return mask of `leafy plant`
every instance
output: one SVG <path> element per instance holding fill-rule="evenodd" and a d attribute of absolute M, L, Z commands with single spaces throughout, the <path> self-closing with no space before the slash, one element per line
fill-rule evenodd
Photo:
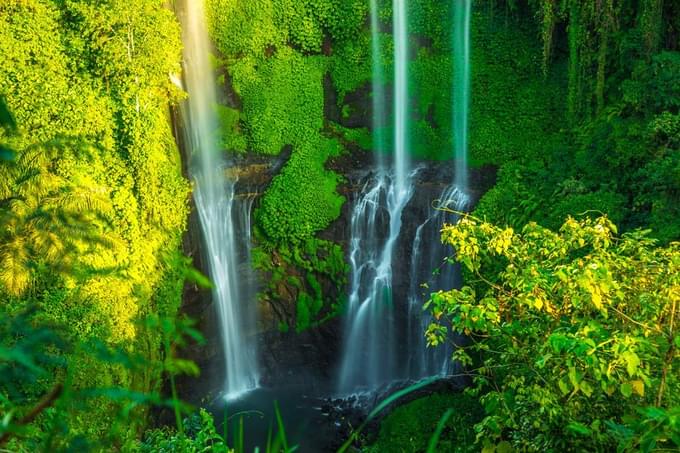
<path fill-rule="evenodd" d="M 474 445 L 475 437 L 473 426 L 482 419 L 484 412 L 476 397 L 456 392 L 429 395 L 398 407 L 381 422 L 380 431 L 376 440 L 366 451 L 371 452 L 407 452 L 411 453 L 420 452 L 434 453 L 439 451 L 466 452 L 478 451 Z"/>
<path fill-rule="evenodd" d="M 447 340 L 449 332 L 468 336 L 470 345 L 459 345 L 454 357 L 469 368 L 487 415 L 477 426 L 477 445 L 487 447 L 509 441 L 516 449 L 534 451 L 575 449 L 614 450 L 619 443 L 625 451 L 641 444 L 680 448 L 675 414 L 680 403 L 680 378 L 676 371 L 680 363 L 678 336 L 680 243 L 673 243 L 664 248 L 657 247 L 647 231 L 636 231 L 617 236 L 617 228 L 605 217 L 577 221 L 570 217 L 557 233 L 529 222 L 519 233 L 510 228 L 500 228 L 467 215 L 455 226 L 444 226 L 441 239 L 456 250 L 454 260 L 462 264 L 470 276 L 462 289 L 435 293 L 426 305 L 436 321 L 427 329 L 428 344 L 435 346 Z"/>

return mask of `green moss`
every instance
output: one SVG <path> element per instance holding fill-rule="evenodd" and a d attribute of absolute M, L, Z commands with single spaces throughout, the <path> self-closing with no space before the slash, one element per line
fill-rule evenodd
<path fill-rule="evenodd" d="M 327 35 L 338 43 L 353 39 L 364 22 L 367 11 L 367 4 L 361 0 L 255 0 L 245 3 L 233 0 L 209 0 L 208 8 L 212 33 L 221 52 L 229 56 L 239 56 L 244 55 L 261 56 L 267 48 L 289 45 L 306 54 L 320 53 Z"/>
<path fill-rule="evenodd" d="M 351 143 L 358 146 L 362 149 L 368 151 L 372 149 L 373 143 L 372 133 L 366 128 L 347 128 L 335 123 L 331 123 L 330 128 L 335 136 L 339 136 L 345 142 Z"/>
<path fill-rule="evenodd" d="M 316 319 L 323 306 L 323 300 L 315 298 L 306 293 L 301 293 L 298 297 L 297 301 L 296 322 L 296 332 L 299 333 L 310 328 L 312 325 L 314 319 Z"/>
<path fill-rule="evenodd" d="M 246 138 L 243 134 L 241 128 L 241 119 L 239 110 L 228 107 L 228 106 L 219 105 L 216 106 L 221 132 L 221 145 L 223 149 L 235 152 L 245 152 L 247 148 L 247 143 Z"/>
<path fill-rule="evenodd" d="M 324 104 L 323 81 L 326 63 L 324 57 L 305 57 L 289 48 L 282 48 L 269 58 L 261 59 L 250 57 L 240 59 L 228 68 L 233 78 L 234 89 L 243 101 L 243 122 L 248 138 L 249 149 L 258 153 L 277 154 L 287 145 L 302 145 L 319 134 L 323 126 L 323 108 Z"/>
<path fill-rule="evenodd" d="M 284 244 L 274 251 L 276 259 L 262 247 L 255 248 L 252 255 L 255 268 L 268 275 L 268 283 L 260 297 L 270 302 L 288 304 L 291 290 L 295 295 L 295 315 L 292 321 L 297 332 L 312 328 L 341 312 L 342 298 L 347 281 L 348 266 L 345 261 L 343 248 L 329 241 L 311 238 L 296 244 Z M 280 293 L 282 283 L 287 283 L 288 289 Z M 328 286 L 323 288 L 322 281 Z M 287 322 L 281 321 L 287 326 Z"/>
<path fill-rule="evenodd" d="M 340 215 L 340 211 L 345 199 L 335 192 L 339 179 L 338 175 L 325 169 L 324 162 L 329 157 L 338 155 L 342 149 L 336 140 L 321 138 L 315 142 L 307 142 L 296 148 L 288 163 L 274 179 L 265 194 L 260 207 L 256 212 L 256 220 L 266 238 L 274 244 L 281 245 L 289 243 L 297 243 L 313 237 L 315 233 L 324 229 Z"/>
<path fill-rule="evenodd" d="M 372 63 L 371 46 L 369 34 L 366 30 L 360 30 L 354 38 L 338 44 L 329 60 L 329 71 L 335 88 L 338 94 L 338 102 L 342 105 L 345 95 L 370 82 L 372 77 Z"/>
<path fill-rule="evenodd" d="M 228 57 L 241 55 L 264 56 L 265 48 L 283 46 L 289 37 L 286 28 L 282 27 L 277 5 L 269 0 L 253 0 L 246 2 L 231 0 L 208 0 L 207 5 L 207 11 L 211 35 L 221 53 Z"/>
<path fill-rule="evenodd" d="M 556 146 L 561 140 L 561 130 L 565 128 L 565 117 L 563 105 L 565 89 L 565 82 L 558 65 L 546 79 L 542 74 L 541 63 L 542 48 L 535 38 L 535 27 L 525 20 L 519 19 L 510 24 L 504 23 L 499 19 L 492 19 L 480 12 L 474 16 L 472 42 L 472 101 L 470 123 L 470 159 L 474 165 L 489 164 L 500 164 L 516 158 L 538 155 Z"/>
<path fill-rule="evenodd" d="M 442 393 L 428 396 L 414 401 L 396 409 L 381 423 L 378 439 L 373 445 L 365 449 L 366 453 L 414 453 L 425 452 L 439 422 L 448 409 L 453 409 L 453 413 L 446 423 L 435 451 L 448 452 L 472 452 L 477 451 L 473 446 L 475 439 L 474 425 L 482 420 L 484 412 L 477 399 L 463 393 Z"/>

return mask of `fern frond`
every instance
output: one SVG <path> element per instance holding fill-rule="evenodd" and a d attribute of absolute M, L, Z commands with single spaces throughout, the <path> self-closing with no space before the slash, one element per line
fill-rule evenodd
<path fill-rule="evenodd" d="M 0 282 L 10 294 L 18 296 L 22 294 L 29 285 L 31 278 L 30 262 L 24 242 L 21 237 L 16 237 L 15 241 L 0 246 L 0 261 L 2 265 L 0 268 Z"/>

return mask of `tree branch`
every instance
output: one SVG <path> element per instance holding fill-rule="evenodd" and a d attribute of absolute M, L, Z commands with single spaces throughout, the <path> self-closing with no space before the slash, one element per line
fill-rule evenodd
<path fill-rule="evenodd" d="M 31 411 L 22 418 L 21 418 L 17 424 L 19 426 L 24 426 L 31 423 L 43 412 L 48 408 L 52 406 L 61 395 L 63 391 L 63 385 L 60 383 L 55 386 Z M 12 434 L 11 432 L 5 432 L 0 438 L 0 446 L 2 446 L 11 438 Z"/>

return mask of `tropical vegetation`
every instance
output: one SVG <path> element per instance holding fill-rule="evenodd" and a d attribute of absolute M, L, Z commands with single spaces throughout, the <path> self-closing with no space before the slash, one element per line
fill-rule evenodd
<path fill-rule="evenodd" d="M 451 343 L 468 388 L 436 392 L 403 404 L 396 398 L 338 439 L 342 448 L 373 452 L 478 451 L 680 451 L 680 1 L 664 0 L 475 0 L 472 21 L 472 94 L 469 143 L 471 167 L 493 179 L 471 213 L 459 213 L 459 223 L 442 225 L 442 245 L 450 255 L 445 265 L 463 269 L 463 287 L 433 292 L 424 307 L 434 320 L 423 334 L 432 349 Z M 182 87 L 182 35 L 173 0 L 0 0 L 0 451 L 161 451 L 165 452 L 246 451 L 242 430 L 230 433 L 208 410 L 187 404 L 177 382 L 202 372 L 187 352 L 206 342 L 199 325 L 186 315 L 187 288 L 211 288 L 191 250 L 191 190 L 176 119 L 186 94 Z M 390 141 L 394 130 L 372 125 L 370 0 L 205 0 L 219 91 L 220 144 L 229 157 L 268 163 L 253 214 L 252 263 L 261 283 L 256 304 L 274 319 L 279 334 L 335 344 L 321 329 L 339 322 L 346 308 L 350 265 L 344 232 L 358 172 L 372 159 L 372 140 L 376 133 Z M 411 158 L 421 165 L 446 165 L 452 158 L 452 8 L 443 0 L 410 1 L 412 122 Z M 393 63 L 392 2 L 380 1 L 380 60 L 385 66 Z M 272 452 L 295 451 L 278 408 L 261 449 Z"/>

